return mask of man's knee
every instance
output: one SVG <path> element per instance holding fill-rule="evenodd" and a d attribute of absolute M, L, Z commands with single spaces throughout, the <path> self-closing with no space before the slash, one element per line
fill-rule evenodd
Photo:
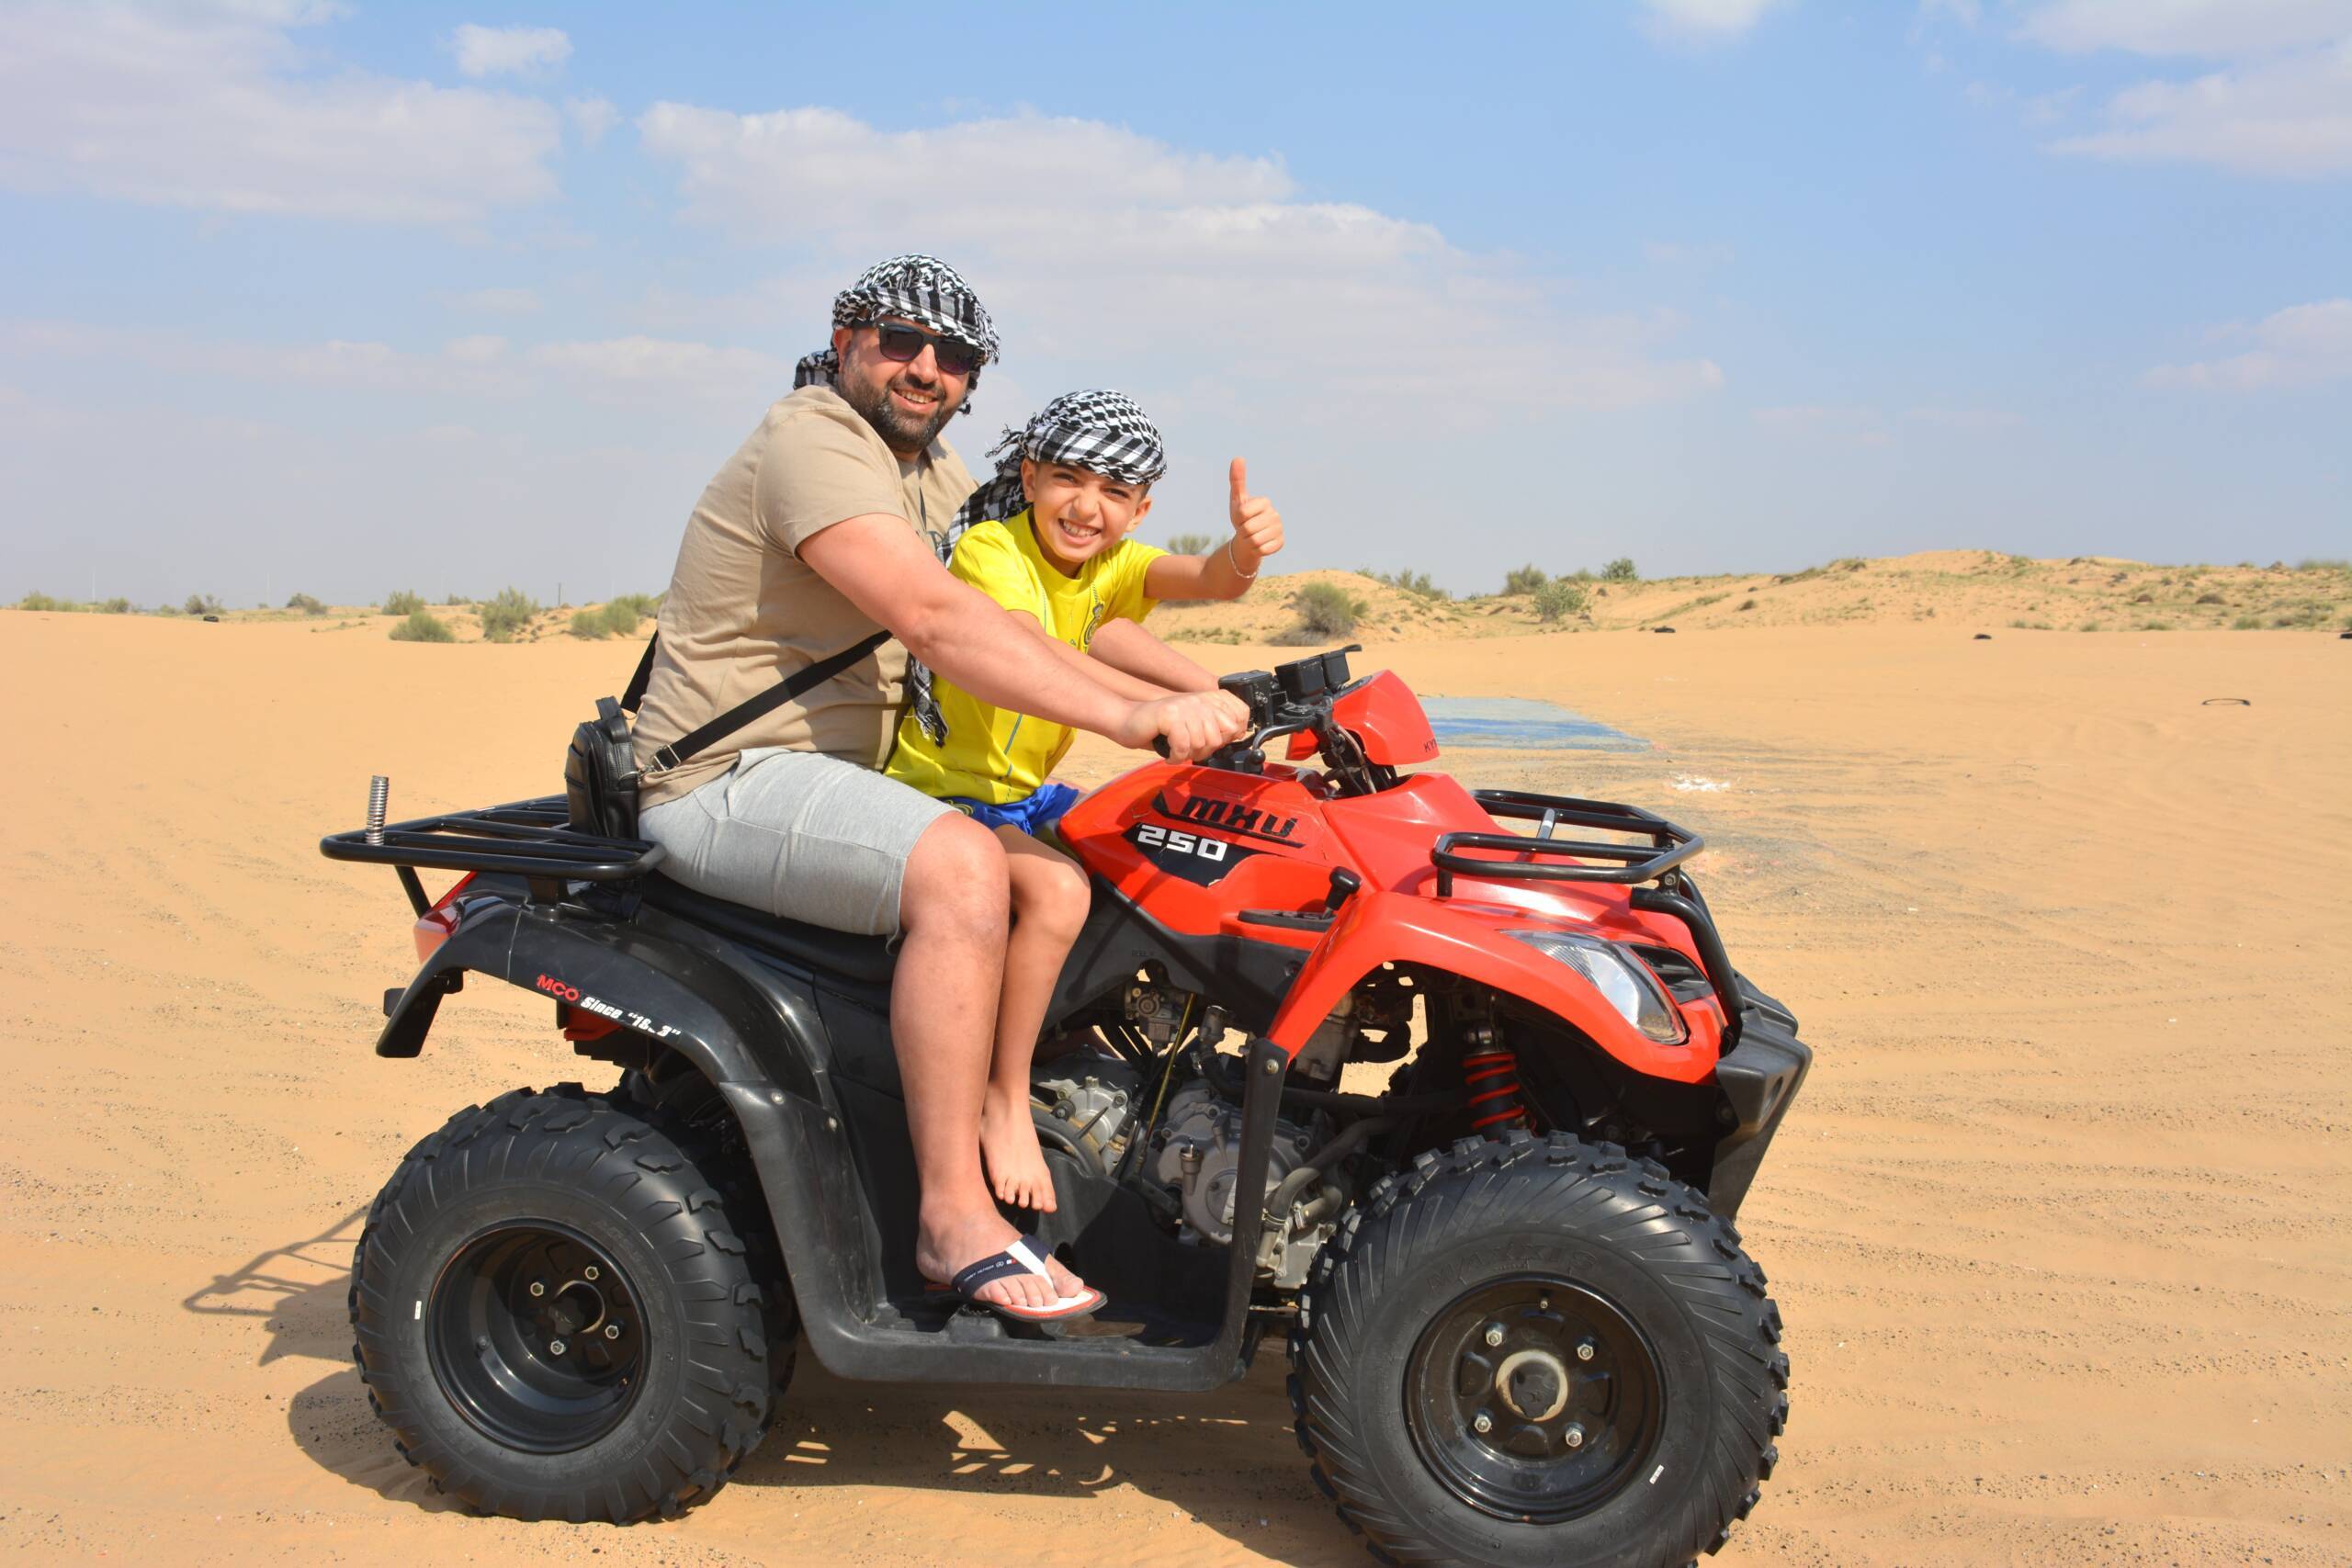
<path fill-rule="evenodd" d="M 950 928 L 988 934 L 1001 942 L 1009 919 L 1009 889 L 1005 853 L 988 829 L 959 813 L 943 816 L 923 831 L 906 867 L 901 892 L 900 924 L 908 932 Z"/>

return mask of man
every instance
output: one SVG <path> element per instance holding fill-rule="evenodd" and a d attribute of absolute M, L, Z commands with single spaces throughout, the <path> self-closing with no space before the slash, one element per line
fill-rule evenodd
<path fill-rule="evenodd" d="M 978 1132 L 1010 920 L 1005 852 L 985 826 L 878 773 L 893 743 L 909 652 L 983 700 L 1141 748 L 1164 736 L 1171 756 L 1196 758 L 1244 731 L 1242 705 L 1218 692 L 1135 701 L 1072 672 L 1048 643 L 944 570 L 933 544 L 975 484 L 940 434 L 999 346 L 989 316 L 960 276 L 931 256 L 905 255 L 876 265 L 835 299 L 831 348 L 802 360 L 795 384 L 709 484 L 690 517 L 659 621 L 659 651 L 637 723 L 642 832 L 669 850 L 666 873 L 695 889 L 812 923 L 867 934 L 902 933 L 891 1018 L 922 1191 L 916 1261 L 926 1278 L 944 1282 L 1007 1251 L 1019 1235 L 998 1213 L 983 1179 Z M 659 767 L 658 749 L 780 681 L 887 629 L 894 639 L 674 768 Z M 1033 1273 L 1017 1254 L 965 1287 L 980 1303 L 1028 1315 L 1064 1310 L 1092 1294 L 1056 1260 Z"/>

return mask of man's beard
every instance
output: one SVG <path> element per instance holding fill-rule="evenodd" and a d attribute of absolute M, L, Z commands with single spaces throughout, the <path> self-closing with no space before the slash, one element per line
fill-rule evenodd
<path fill-rule="evenodd" d="M 934 413 L 925 419 L 911 418 L 891 400 L 888 381 L 878 387 L 861 385 L 845 377 L 838 378 L 838 389 L 844 400 L 876 430 L 895 451 L 919 452 L 927 447 L 956 412 L 956 406 L 946 400 L 942 388 L 935 382 L 927 389 L 941 397 Z"/>

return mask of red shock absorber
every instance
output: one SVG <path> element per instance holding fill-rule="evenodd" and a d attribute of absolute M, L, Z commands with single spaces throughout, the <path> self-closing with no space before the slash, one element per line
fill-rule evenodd
<path fill-rule="evenodd" d="M 1474 1052 L 1463 1058 L 1465 1086 L 1470 1091 L 1469 1106 L 1474 1132 L 1529 1126 L 1532 1122 L 1521 1092 L 1516 1054 L 1501 1046 Z"/>

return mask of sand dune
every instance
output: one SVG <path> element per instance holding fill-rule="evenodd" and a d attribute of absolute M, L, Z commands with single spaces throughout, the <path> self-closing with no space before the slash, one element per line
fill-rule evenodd
<path fill-rule="evenodd" d="M 1549 697 L 1656 743 L 1638 753 L 1463 751 L 1448 764 L 1466 779 L 1637 800 L 1707 833 L 1706 882 L 1741 964 L 1796 1007 L 1819 1061 L 1742 1218 L 1785 1314 L 1795 1381 L 1783 1464 L 1725 1561 L 1800 1563 L 2339 1563 L 2352 1558 L 2352 646 L 2324 637 L 2197 630 L 2091 637 L 2011 632 L 2005 607 L 2079 592 L 2106 621 L 2163 570 L 2096 561 L 1976 570 L 1972 551 L 1772 583 L 1613 590 L 1601 626 L 1670 617 L 1684 635 L 1528 630 L 1524 615 L 1374 615 L 1360 667 L 1393 666 L 1423 693 Z M 610 1074 L 572 1056 L 521 991 L 469 987 L 413 1063 L 371 1056 L 380 992 L 408 974 L 408 915 L 389 874 L 322 861 L 316 837 L 358 821 L 369 773 L 391 774 L 396 815 L 548 790 L 569 725 L 626 677 L 635 645 L 554 637 L 526 647 L 393 645 L 376 620 L 232 624 L 0 613 L 0 661 L 19 673 L 0 925 L 0 1004 L 17 1082 L 0 1156 L 0 1549 L 35 1560 L 451 1561 L 586 1556 L 624 1562 L 1365 1563 L 1306 1478 L 1271 1351 L 1249 1382 L 1204 1399 L 894 1388 L 838 1383 L 806 1363 L 775 1431 L 718 1501 L 674 1524 L 621 1529 L 515 1525 L 452 1512 L 394 1453 L 349 1365 L 343 1280 L 360 1211 L 406 1146 L 457 1108 L 517 1084 Z M 2226 612 L 2304 573 L 2192 578 Z M 1070 772 L 1097 781 L 1126 760 L 1087 741 Z M 1281 657 L 1249 644 L 1195 649 L 1228 669 Z M 1222 634 L 1279 623 L 1180 610 Z"/>

